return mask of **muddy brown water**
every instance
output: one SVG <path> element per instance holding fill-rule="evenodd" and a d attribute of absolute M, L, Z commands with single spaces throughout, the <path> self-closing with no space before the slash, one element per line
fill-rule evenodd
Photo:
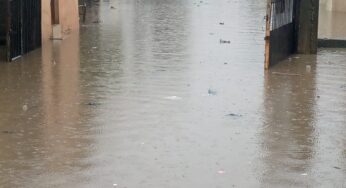
<path fill-rule="evenodd" d="M 63 41 L 45 44 L 43 49 L 29 54 L 16 62 L 0 65 L 0 187 L 10 188 L 15 187 L 117 187 L 126 188 L 149 187 L 153 188 L 202 187 L 208 188 L 249 187 L 346 187 L 346 50 L 321 49 L 317 56 L 294 56 L 267 72 L 263 71 L 264 34 L 263 21 L 265 2 L 254 0 L 245 1 L 231 0 L 203 1 L 161 0 L 131 1 L 102 1 L 99 6 L 90 7 L 87 22 L 81 25 L 80 36 L 74 35 Z M 219 41 L 231 41 L 226 44 Z"/>

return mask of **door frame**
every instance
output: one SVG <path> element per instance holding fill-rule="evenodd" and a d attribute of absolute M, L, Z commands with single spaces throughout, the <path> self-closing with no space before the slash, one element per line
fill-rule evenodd
<path fill-rule="evenodd" d="M 41 47 L 42 43 L 42 0 L 30 0 L 29 6 L 30 4 L 29 10 L 25 9 L 27 7 L 23 7 L 28 0 L 6 0 L 6 18 L 7 16 L 6 23 L 6 58 L 8 62 L 13 61 L 19 58 L 25 54 L 31 51 Z M 12 3 L 18 3 L 18 9 L 15 16 L 18 16 L 14 19 L 20 19 L 18 20 L 14 20 L 20 23 L 13 22 L 13 12 L 12 14 L 13 5 L 17 5 Z M 14 37 L 13 24 L 18 24 L 16 29 L 20 32 L 20 36 Z M 28 17 L 31 17 L 33 15 L 37 15 L 32 18 L 33 22 L 28 21 Z M 16 43 L 14 48 L 13 44 L 14 41 Z M 36 7 L 35 10 L 31 8 Z M 12 56 L 15 54 L 15 57 Z"/>

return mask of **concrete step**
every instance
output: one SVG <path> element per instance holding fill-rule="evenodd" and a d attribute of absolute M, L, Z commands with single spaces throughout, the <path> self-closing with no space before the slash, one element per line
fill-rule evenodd
<path fill-rule="evenodd" d="M 346 48 L 346 38 L 345 40 L 341 39 L 318 39 L 318 47 L 323 48 Z"/>

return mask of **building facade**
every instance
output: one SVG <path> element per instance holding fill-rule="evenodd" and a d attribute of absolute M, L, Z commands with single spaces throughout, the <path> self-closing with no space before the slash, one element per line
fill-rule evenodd
<path fill-rule="evenodd" d="M 79 21 L 78 0 L 0 0 L 0 57 L 6 56 L 7 61 L 13 60 L 31 51 L 41 47 L 42 44 L 52 39 L 57 39 L 61 40 L 67 37 L 71 32 L 78 32 L 79 26 Z"/>
<path fill-rule="evenodd" d="M 72 32 L 78 32 L 79 26 L 79 17 L 78 4 L 78 0 L 42 0 L 42 40 L 45 41 L 51 39 L 61 39 L 65 38 Z"/>
<path fill-rule="evenodd" d="M 326 6 L 327 10 L 332 11 L 339 11 L 346 12 L 346 1 L 344 0 L 322 0 L 320 1 L 322 5 Z"/>

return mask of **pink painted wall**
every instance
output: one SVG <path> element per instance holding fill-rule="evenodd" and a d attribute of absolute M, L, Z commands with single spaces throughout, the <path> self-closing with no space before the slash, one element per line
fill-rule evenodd
<path fill-rule="evenodd" d="M 78 4 L 78 0 L 59 0 L 59 16 L 60 24 L 62 28 L 62 32 L 65 36 L 70 34 L 72 32 L 78 32 L 79 28 L 79 17 Z M 50 39 L 52 36 L 52 32 L 51 11 L 51 0 L 42 0 L 42 40 L 43 42 Z"/>

